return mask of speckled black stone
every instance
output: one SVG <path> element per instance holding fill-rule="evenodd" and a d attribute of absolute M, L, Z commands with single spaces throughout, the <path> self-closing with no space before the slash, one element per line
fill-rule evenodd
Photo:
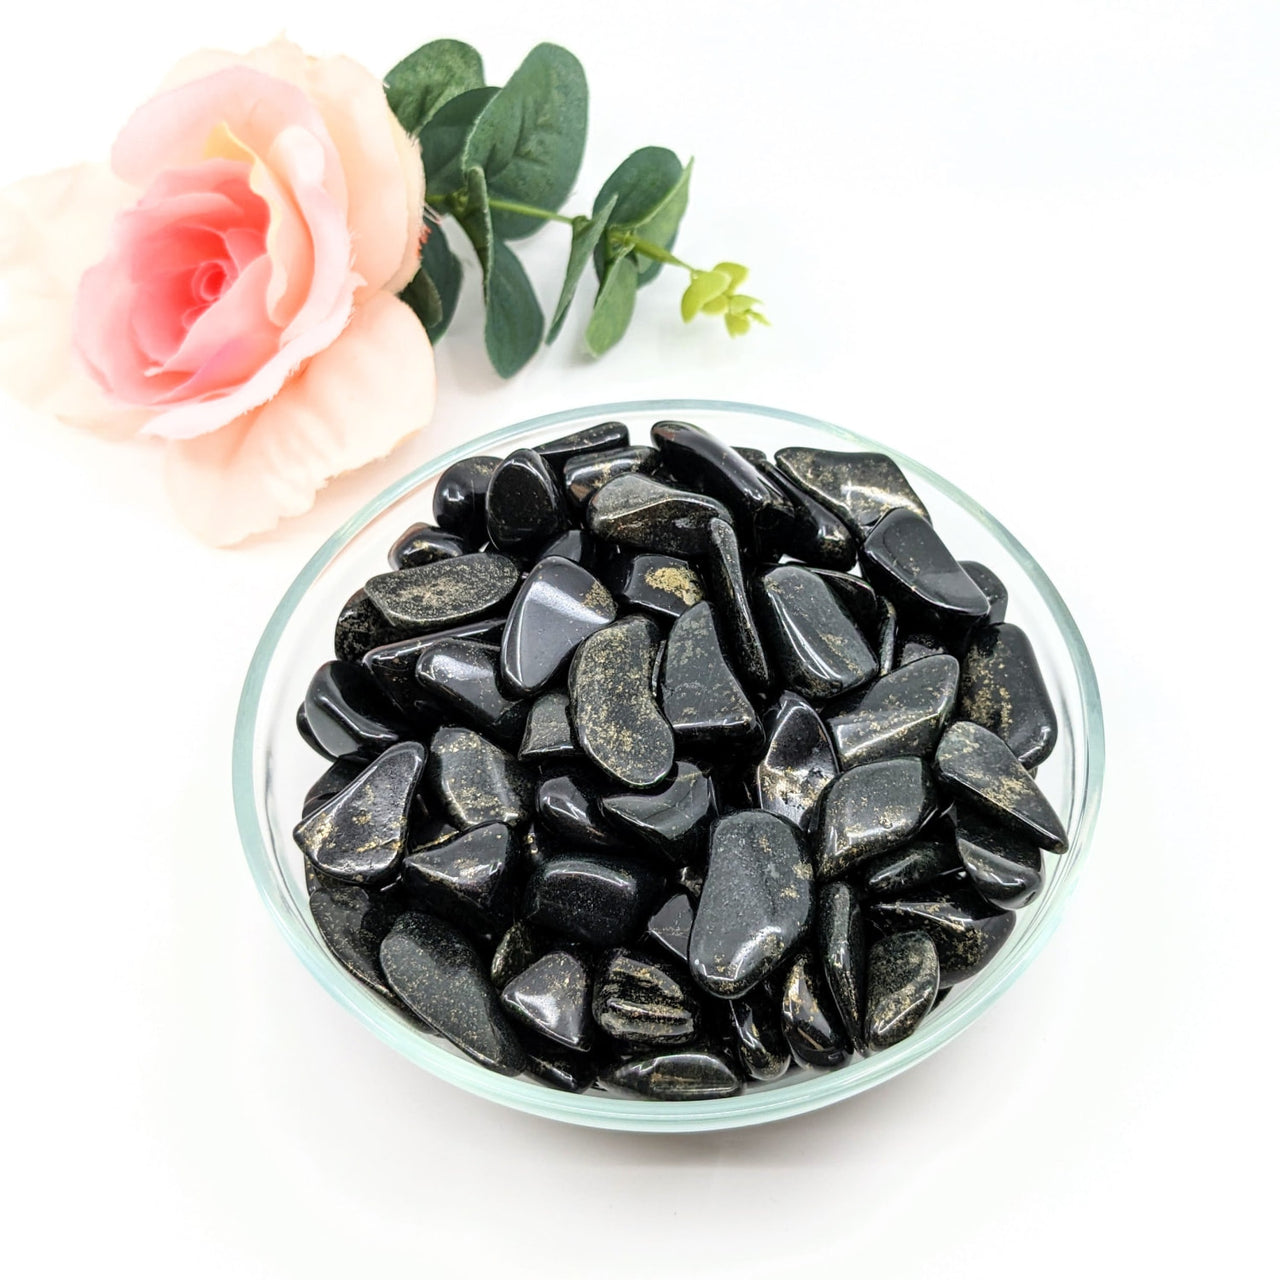
<path fill-rule="evenodd" d="M 690 937 L 688 966 L 697 984 L 710 994 L 722 998 L 738 998 L 773 971 L 808 929 L 813 908 L 813 868 L 801 834 L 793 825 L 771 814 L 745 810 L 719 819 L 712 830 L 707 872 Z"/>
<path fill-rule="evenodd" d="M 537 562 L 553 556 L 568 560 L 581 566 L 589 572 L 594 572 L 600 557 L 600 548 L 591 534 L 581 529 L 571 528 L 557 535 L 541 547 L 534 558 Z"/>
<path fill-rule="evenodd" d="M 528 769 L 508 753 L 470 728 L 447 726 L 437 731 L 431 739 L 426 772 L 426 783 L 437 805 L 453 824 L 463 831 L 493 822 L 516 826 L 528 821 L 532 812 L 532 779 Z"/>
<path fill-rule="evenodd" d="M 516 589 L 519 579 L 519 567 L 507 556 L 485 553 L 475 553 L 376 576 L 368 581 L 365 588 L 370 598 L 386 619 L 395 626 L 428 630 L 446 627 L 488 614 L 506 602 Z"/>
<path fill-rule="evenodd" d="M 673 556 L 649 553 L 618 557 L 603 578 L 619 603 L 661 619 L 674 619 L 704 599 L 705 594 L 701 576 L 689 562 Z"/>
<path fill-rule="evenodd" d="M 597 1064 L 593 1056 L 558 1048 L 549 1041 L 531 1032 L 525 1032 L 521 1038 L 526 1053 L 526 1072 L 550 1086 L 568 1092 L 583 1093 L 596 1082 Z"/>
<path fill-rule="evenodd" d="M 532 926 L 597 947 L 617 946 L 638 937 L 662 889 L 664 880 L 658 868 L 635 859 L 609 854 L 585 855 L 570 853 L 549 858 L 531 874 L 526 891 L 523 916 Z"/>
<path fill-rule="evenodd" d="M 689 938 L 694 918 L 694 905 L 689 895 L 683 891 L 678 891 L 670 896 L 650 917 L 645 934 L 646 938 L 657 947 L 681 962 L 687 962 Z"/>
<path fill-rule="evenodd" d="M 625 1060 L 600 1075 L 600 1081 L 614 1088 L 657 1101 L 700 1101 L 731 1096 L 740 1091 L 742 1082 L 732 1067 L 714 1052 L 696 1048 Z"/>
<path fill-rule="evenodd" d="M 752 803 L 758 808 L 785 818 L 802 829 L 809 829 L 824 791 L 840 772 L 833 745 L 824 722 L 811 705 L 795 693 L 785 692 L 764 714 L 765 747 L 762 756 L 747 776 Z"/>
<path fill-rule="evenodd" d="M 569 527 L 569 517 L 560 481 L 542 454 L 530 449 L 517 449 L 493 471 L 486 500 L 486 527 L 490 543 L 499 550 L 521 558 L 528 558 L 550 539 Z"/>
<path fill-rule="evenodd" d="M 562 472 L 567 462 L 581 454 L 627 447 L 630 443 L 629 430 L 625 424 L 615 421 L 607 421 L 535 446 L 536 450 L 558 474 Z"/>
<path fill-rule="evenodd" d="M 486 1067 L 507 1075 L 516 1075 L 525 1069 L 525 1055 L 515 1031 L 500 1006 L 476 949 L 459 930 L 449 923 L 420 912 L 408 912 L 400 916 L 380 947 L 380 963 L 389 985 L 406 1006 L 429 1027 Z"/>
<path fill-rule="evenodd" d="M 514 870 L 518 857 L 511 829 L 500 823 L 490 823 L 464 832 L 443 843 L 424 848 L 412 848 L 401 866 L 405 887 L 414 904 L 477 932 L 489 933 L 504 929 L 511 919 L 514 896 Z"/>
<path fill-rule="evenodd" d="M 1043 884 L 1043 854 L 1036 844 L 987 819 L 965 806 L 958 804 L 954 816 L 955 841 L 958 854 L 973 885 L 991 904 L 1012 910 L 1024 906 L 1036 896 Z"/>
<path fill-rule="evenodd" d="M 304 819 L 308 817 L 326 801 L 346 788 L 368 765 L 368 761 L 359 757 L 349 756 L 335 760 L 310 788 L 304 798 L 300 817 Z"/>
<path fill-rule="evenodd" d="M 738 999 L 728 1001 L 730 1027 L 735 1041 L 736 1056 L 745 1074 L 753 1079 L 764 1082 L 780 1079 L 791 1066 L 792 1056 L 782 1029 L 780 999 L 769 982 L 763 982 Z"/>
<path fill-rule="evenodd" d="M 591 533 L 628 547 L 685 558 L 704 554 L 708 548 L 708 527 L 714 519 L 731 520 L 728 510 L 713 498 L 676 488 L 639 473 L 633 473 L 614 478 L 594 494 L 586 507 L 586 524 Z"/>
<path fill-rule="evenodd" d="M 948 987 L 973 976 L 986 966 L 1008 939 L 1015 923 L 1015 914 L 991 905 L 968 883 L 953 877 L 900 897 L 869 902 L 867 909 L 870 920 L 884 933 L 900 933 L 919 929 L 927 933 L 936 947 L 941 973 L 941 986 Z"/>
<path fill-rule="evenodd" d="M 935 633 L 919 631 L 907 631 L 899 627 L 895 639 L 895 650 L 894 667 L 898 668 L 907 666 L 926 658 L 947 655 L 950 651 L 946 642 Z"/>
<path fill-rule="evenodd" d="M 868 1048 L 872 1051 L 882 1050 L 900 1042 L 912 1034 L 935 1003 L 939 991 L 940 973 L 937 951 L 929 935 L 920 930 L 880 939 L 871 946 L 868 967 L 868 1001 L 865 1025 Z"/>
<path fill-rule="evenodd" d="M 626 848 L 625 843 L 605 821 L 601 808 L 601 792 L 597 780 L 580 770 L 573 773 L 547 775 L 542 778 L 537 787 L 534 804 L 538 820 L 568 847 L 577 850 L 614 850 Z"/>
<path fill-rule="evenodd" d="M 851 573 L 826 568 L 814 567 L 809 570 L 826 585 L 841 606 L 853 621 L 870 647 L 874 648 L 880 631 L 880 599 L 867 582 Z"/>
<path fill-rule="evenodd" d="M 667 640 L 659 685 L 662 711 L 673 731 L 679 750 L 722 749 L 732 744 L 744 744 L 747 750 L 757 750 L 762 737 L 760 719 L 731 668 L 722 647 L 712 606 L 703 600 L 682 614 L 673 624 Z"/>
<path fill-rule="evenodd" d="M 524 734 L 519 751 L 519 759 L 539 765 L 572 758 L 580 754 L 570 721 L 568 694 L 553 690 L 542 695 L 533 702 L 526 718 Z"/>
<path fill-rule="evenodd" d="M 1005 741 L 1019 761 L 1030 770 L 1050 756 L 1058 737 L 1057 717 L 1033 648 L 1025 632 L 1012 623 L 980 626 L 971 634 L 961 667 L 957 717 L 982 725 Z"/>
<path fill-rule="evenodd" d="M 497 644 L 504 624 L 501 617 L 469 621 L 454 627 L 432 631 L 425 635 L 395 640 L 368 650 L 360 661 L 395 705 L 416 724 L 423 720 L 434 725 L 439 719 L 438 709 L 417 679 L 416 672 L 419 659 L 426 648 L 446 640 L 472 640 L 480 643 Z"/>
<path fill-rule="evenodd" d="M 544 939 L 525 920 L 516 920 L 502 935 L 495 946 L 490 963 L 490 978 L 496 989 L 500 990 L 511 980 L 526 969 L 548 949 Z"/>
<path fill-rule="evenodd" d="M 759 579 L 755 595 L 757 616 L 772 661 L 784 686 L 811 700 L 826 700 L 846 693 L 878 676 L 879 663 L 863 636 L 821 577 L 798 565 L 785 564 L 768 571 Z"/>
<path fill-rule="evenodd" d="M 653 620 L 632 615 L 597 631 L 579 645 L 570 668 L 568 682 L 572 718 L 578 741 L 586 755 L 603 771 L 625 787 L 640 788 L 653 786 L 665 779 L 674 763 L 675 744 L 671 729 L 658 707 L 653 694 L 653 673 L 660 637 Z"/>
<path fill-rule="evenodd" d="M 777 466 L 804 490 L 837 514 L 862 538 L 890 511 L 902 508 L 928 519 L 927 510 L 896 463 L 884 454 L 830 451 L 790 446 L 779 451 L 776 457 Z"/>
<path fill-rule="evenodd" d="M 617 610 L 612 595 L 591 573 L 572 561 L 554 557 L 539 561 L 524 580 L 512 604 L 502 638 L 501 669 L 504 682 L 512 692 L 524 697 L 541 691 L 566 669 L 579 643 L 614 620 Z"/>
<path fill-rule="evenodd" d="M 525 970 L 505 984 L 501 992 L 501 1004 L 513 1019 L 557 1044 L 584 1053 L 591 1048 L 595 1030 L 592 1018 L 592 973 L 584 957 L 574 951 L 556 950 L 543 955 Z"/>
<path fill-rule="evenodd" d="M 605 956 L 596 978 L 592 999 L 592 1011 L 596 1024 L 611 1037 L 631 1049 L 686 1046 L 697 1037 L 700 1027 L 699 997 L 682 965 L 655 959 L 636 950 L 620 947 Z"/>
<path fill-rule="evenodd" d="M 378 756 L 355 780 L 316 809 L 293 830 L 294 840 L 319 872 L 341 881 L 360 884 L 384 881 L 395 871 L 404 855 L 409 822 L 409 806 L 423 769 L 425 754 L 421 743 L 399 743 Z"/>
<path fill-rule="evenodd" d="M 960 676 L 960 664 L 948 654 L 921 660 L 882 677 L 827 710 L 830 732 L 843 769 L 897 756 L 931 755 L 955 706 Z"/>
<path fill-rule="evenodd" d="M 959 561 L 960 565 L 988 599 L 989 609 L 984 621 L 988 624 L 995 625 L 1005 621 L 1008 602 L 1008 590 L 1002 580 L 987 566 L 980 562 L 963 560 Z"/>
<path fill-rule="evenodd" d="M 663 468 L 680 483 L 717 499 L 729 509 L 739 534 L 755 551 L 763 551 L 775 545 L 780 537 L 793 526 L 796 518 L 790 499 L 770 478 L 734 449 L 703 429 L 688 423 L 664 420 L 651 427 L 651 438 L 660 455 Z"/>
<path fill-rule="evenodd" d="M 858 543 L 848 526 L 833 512 L 806 492 L 774 465 L 766 461 L 755 465 L 790 501 L 793 513 L 789 527 L 776 536 L 765 549 L 772 558 L 788 555 L 813 567 L 823 567 L 834 570 L 848 569 L 855 563 Z"/>
<path fill-rule="evenodd" d="M 655 791 L 623 793 L 604 797 L 601 801 L 602 811 L 620 832 L 643 845 L 658 851 L 677 865 L 689 859 L 703 861 L 711 822 L 715 815 L 715 797 L 713 785 L 706 772 L 689 762 L 677 762 L 670 781 Z"/>
<path fill-rule="evenodd" d="M 528 701 L 507 696 L 499 682 L 499 650 L 494 646 L 463 639 L 442 639 L 422 647 L 415 670 L 415 677 L 430 702 L 449 718 L 471 725 L 499 744 L 512 748 L 521 741 L 529 708 Z"/>
<path fill-rule="evenodd" d="M 474 545 L 459 535 L 445 531 L 425 523 L 415 523 L 407 528 L 392 546 L 388 554 L 389 566 L 394 570 L 411 567 L 465 554 L 475 550 Z"/>
<path fill-rule="evenodd" d="M 486 502 L 489 483 L 502 458 L 480 455 L 458 461 L 444 470 L 437 481 L 433 499 L 433 517 L 435 524 L 444 530 L 458 535 L 468 542 L 473 550 L 478 548 L 486 538 Z"/>
<path fill-rule="evenodd" d="M 867 1007 L 867 932 L 861 907 L 851 886 L 840 881 L 825 884 L 820 892 L 814 945 L 832 1002 L 840 1017 L 850 1044 L 856 1053 L 866 1052 L 863 1023 Z"/>
<path fill-rule="evenodd" d="M 840 1017 L 822 975 L 820 962 L 812 949 L 806 947 L 796 954 L 785 973 L 781 986 L 781 1023 L 784 1037 L 796 1061 L 802 1065 L 834 1068 L 849 1056 Z"/>
<path fill-rule="evenodd" d="M 1060 820 L 1033 778 L 1014 756 L 1002 739 L 980 726 L 968 721 L 956 721 L 943 735 L 935 755 L 935 767 L 941 781 L 955 797 L 971 803 L 990 818 L 1043 848 L 1062 853 L 1067 848 L 1067 836 Z"/>
<path fill-rule="evenodd" d="M 309 896 L 309 909 L 328 949 L 345 969 L 374 990 L 390 997 L 391 992 L 383 976 L 378 957 L 382 940 L 395 921 L 395 913 L 386 896 L 359 885 L 326 883 L 312 890 Z"/>
<path fill-rule="evenodd" d="M 878 592 L 892 599 L 903 621 L 944 635 L 966 630 L 985 617 L 990 606 L 986 597 L 963 570 L 928 521 L 912 511 L 901 509 L 888 513 L 867 536 L 859 557 L 864 576 Z"/>
<path fill-rule="evenodd" d="M 887 675 L 897 666 L 898 643 L 898 624 L 897 611 L 891 601 L 878 597 L 878 609 L 877 648 L 881 676 Z"/>
<path fill-rule="evenodd" d="M 571 509 L 580 511 L 597 491 L 610 481 L 622 475 L 637 473 L 651 475 L 658 466 L 659 456 L 656 450 L 646 446 L 632 446 L 580 454 L 565 462 L 563 477 L 565 492 Z"/>
<path fill-rule="evenodd" d="M 843 774 L 825 791 L 815 844 L 818 878 L 825 880 L 844 875 L 864 859 L 900 847 L 912 839 L 936 810 L 935 790 L 928 766 L 918 758 L 899 758 L 862 765 Z"/>
<path fill-rule="evenodd" d="M 723 641 L 740 678 L 751 688 L 761 690 L 768 688 L 772 679 L 769 662 L 753 610 L 740 555 L 737 537 L 731 524 L 723 520 L 713 520 L 708 527 L 709 548 L 702 566 L 709 599 L 713 602 Z"/>
<path fill-rule="evenodd" d="M 953 842 L 939 839 L 919 838 L 898 849 L 861 860 L 857 866 L 857 882 L 864 897 L 879 897 L 902 894 L 934 881 L 943 876 L 961 869 L 962 865 Z"/>
<path fill-rule="evenodd" d="M 380 613 L 362 587 L 347 600 L 340 611 L 335 625 L 334 642 L 335 656 L 341 661 L 359 662 L 367 651 L 377 646 L 387 644 L 397 638 L 397 631 Z"/>

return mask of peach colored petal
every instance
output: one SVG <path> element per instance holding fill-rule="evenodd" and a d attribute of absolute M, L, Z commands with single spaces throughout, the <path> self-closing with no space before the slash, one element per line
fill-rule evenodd
<path fill-rule="evenodd" d="M 376 295 L 354 313 L 350 326 L 334 344 L 313 359 L 275 399 L 216 432 L 169 445 L 166 458 L 168 490 L 183 521 L 205 541 L 227 546 L 275 526 L 281 518 L 300 514 L 312 507 L 316 493 L 333 477 L 386 455 L 402 440 L 430 420 L 436 395 L 432 350 L 419 321 L 405 304 L 386 293 Z"/>
<path fill-rule="evenodd" d="M 118 438 L 134 434 L 150 414 L 121 406 L 109 400 L 75 354 L 72 341 L 72 314 L 78 277 L 106 252 L 112 219 L 139 193 L 115 177 L 105 165 L 81 165 L 26 179 L 0 192 L 0 283 L 4 297 L 4 315 L 0 322 L 0 386 L 32 409 Z"/>

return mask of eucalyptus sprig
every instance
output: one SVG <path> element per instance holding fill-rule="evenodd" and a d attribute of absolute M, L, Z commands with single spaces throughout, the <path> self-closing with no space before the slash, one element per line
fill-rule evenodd
<path fill-rule="evenodd" d="M 638 289 L 653 280 L 665 264 L 686 271 L 691 279 L 680 306 L 686 323 L 699 314 L 721 315 L 731 336 L 743 334 L 755 323 L 766 323 L 757 299 L 738 293 L 747 268 L 726 261 L 703 271 L 671 253 L 688 201 L 692 166 L 664 147 L 644 147 L 628 156 L 602 185 L 589 214 L 567 215 L 560 211 L 575 184 L 586 145 L 588 92 L 583 68 L 571 52 L 552 44 L 537 45 L 503 87 L 486 86 L 479 52 L 459 41 L 437 39 L 401 61 L 386 77 L 387 98 L 400 123 L 419 140 L 427 183 L 428 216 L 438 221 L 453 217 L 472 245 L 481 268 L 486 348 L 496 372 L 507 378 L 524 366 L 541 345 L 557 338 L 589 261 L 594 265 L 598 288 L 585 334 L 587 348 L 597 357 L 618 343 L 630 325 Z M 463 272 L 443 233 L 429 234 L 418 273 L 401 295 L 420 317 L 433 343 L 443 335 L 456 309 Z M 548 326 L 530 279 L 508 243 L 531 235 L 550 222 L 571 228 L 565 277 Z"/>

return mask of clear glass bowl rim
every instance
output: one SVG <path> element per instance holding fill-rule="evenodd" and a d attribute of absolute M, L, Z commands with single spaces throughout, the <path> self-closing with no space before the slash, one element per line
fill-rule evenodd
<path fill-rule="evenodd" d="M 470 1092 L 525 1112 L 585 1126 L 651 1132 L 689 1132 L 751 1125 L 802 1114 L 875 1087 L 937 1051 L 985 1012 L 1026 968 L 1052 935 L 1075 888 L 1094 833 L 1101 797 L 1105 750 L 1102 708 L 1093 662 L 1073 617 L 1052 582 L 1023 545 L 979 503 L 927 466 L 866 436 L 810 416 L 744 402 L 690 399 L 656 399 L 597 404 L 543 415 L 487 433 L 422 464 L 383 491 L 341 525 L 311 557 L 276 607 L 256 648 L 242 690 L 234 732 L 232 774 L 236 821 L 251 873 L 267 909 L 301 961 L 331 995 L 388 1044 L 435 1075 Z M 998 540 L 1032 580 L 1065 641 L 1081 695 L 1084 768 L 1083 798 L 1072 830 L 1070 859 L 1056 885 L 1053 908 L 1039 915 L 1019 940 L 1016 954 L 1001 966 L 1002 954 L 984 975 L 980 996 L 966 1006 L 945 1002 L 913 1036 L 895 1047 L 790 1085 L 700 1102 L 664 1102 L 633 1100 L 594 1091 L 581 1095 L 555 1090 L 538 1083 L 502 1076 L 448 1050 L 412 1026 L 338 965 L 301 919 L 263 837 L 256 800 L 255 738 L 260 702 L 275 650 L 294 612 L 313 583 L 360 530 L 412 490 L 459 459 L 487 451 L 527 432 L 546 431 L 586 418 L 603 420 L 625 414 L 696 417 L 699 412 L 724 412 L 788 422 L 832 436 L 834 445 L 883 452 L 942 491 Z"/>

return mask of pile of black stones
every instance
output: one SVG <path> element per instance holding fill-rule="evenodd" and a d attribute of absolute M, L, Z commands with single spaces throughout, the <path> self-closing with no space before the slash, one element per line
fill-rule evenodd
<path fill-rule="evenodd" d="M 1042 887 L 1044 850 L 1063 852 L 1067 834 L 1033 777 L 1058 736 L 1050 698 L 1026 633 L 1005 619 L 1007 591 L 990 568 L 953 559 L 901 469 L 886 455 L 783 447 L 773 459 L 682 422 L 657 422 L 648 445 L 632 445 L 626 426 L 611 422 L 507 456 L 465 458 L 440 474 L 431 522 L 411 525 L 390 550 L 390 571 L 373 577 L 344 604 L 335 629 L 335 658 L 316 671 L 298 713 L 298 731 L 331 765 L 309 791 L 294 838 L 304 853 L 312 916 L 335 960 L 404 1013 L 490 1069 L 568 1090 L 608 1089 L 665 1101 L 719 1098 L 801 1068 L 830 1068 L 903 1041 L 950 988 L 981 971 L 1010 936 L 1017 911 Z"/>

